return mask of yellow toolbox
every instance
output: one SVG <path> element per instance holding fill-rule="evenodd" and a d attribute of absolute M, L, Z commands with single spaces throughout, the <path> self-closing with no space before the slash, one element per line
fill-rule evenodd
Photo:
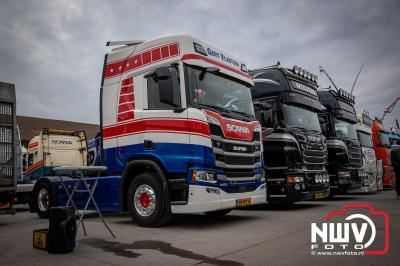
<path fill-rule="evenodd" d="M 47 250 L 47 249 L 48 229 L 39 229 L 33 231 L 33 247 L 39 249 L 43 250 Z"/>

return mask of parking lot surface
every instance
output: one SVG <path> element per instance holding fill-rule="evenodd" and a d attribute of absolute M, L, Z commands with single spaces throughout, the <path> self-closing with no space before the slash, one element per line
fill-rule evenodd
<path fill-rule="evenodd" d="M 176 215 L 172 224 L 161 228 L 145 228 L 135 225 L 128 214 L 106 215 L 106 219 L 116 236 L 114 240 L 97 217 L 89 216 L 85 221 L 88 235 L 84 236 L 80 227 L 77 237 L 77 246 L 72 253 L 60 255 L 51 254 L 32 248 L 32 230 L 48 227 L 48 221 L 39 219 L 35 214 L 30 213 L 26 206 L 19 207 L 16 215 L 0 215 L 0 265 L 150 265 L 316 265 L 397 265 L 400 260 L 400 200 L 396 199 L 395 191 L 390 190 L 375 194 L 338 196 L 330 200 L 303 202 L 286 207 L 267 207 L 234 211 L 222 218 L 211 218 L 202 214 L 190 215 Z M 326 215 L 332 210 L 341 209 L 343 205 L 350 203 L 370 203 L 377 209 L 387 212 L 390 217 L 390 251 L 384 256 L 314 256 L 310 254 L 310 223 L 324 220 Z"/>

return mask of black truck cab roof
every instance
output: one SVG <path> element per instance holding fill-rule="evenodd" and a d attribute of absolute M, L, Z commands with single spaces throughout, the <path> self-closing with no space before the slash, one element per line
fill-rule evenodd
<path fill-rule="evenodd" d="M 253 76 L 254 86 L 251 90 L 253 99 L 256 102 L 274 96 L 279 97 L 280 102 L 298 105 L 308 108 L 314 109 L 316 111 L 322 111 L 322 107 L 320 103 L 317 91 L 318 85 L 316 76 L 300 68 L 302 72 L 300 73 L 297 66 L 292 69 L 282 67 L 278 64 L 270 67 L 255 69 L 248 72 Z"/>

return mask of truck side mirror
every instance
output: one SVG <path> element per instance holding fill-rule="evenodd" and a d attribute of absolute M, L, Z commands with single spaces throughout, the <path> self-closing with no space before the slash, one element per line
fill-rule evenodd
<path fill-rule="evenodd" d="M 206 73 L 211 73 L 215 74 L 219 72 L 220 70 L 220 68 L 214 67 L 207 67 L 203 69 L 202 69 L 201 73 L 199 75 L 199 79 L 200 81 L 204 79 Z"/>
<path fill-rule="evenodd" d="M 169 68 L 170 67 L 161 67 L 157 69 L 156 68 L 155 75 L 156 79 L 160 80 L 164 80 L 172 78 L 171 77 L 171 72 Z"/>
<path fill-rule="evenodd" d="M 269 110 L 261 112 L 261 122 L 262 126 L 267 127 L 274 127 L 274 111 L 273 109 L 269 109 Z"/>
<path fill-rule="evenodd" d="M 324 123 L 320 123 L 321 130 L 323 133 L 327 132 L 327 125 L 324 121 Z"/>
<path fill-rule="evenodd" d="M 165 66 L 157 69 L 153 72 L 149 73 L 145 75 L 144 74 L 144 78 L 153 78 L 157 81 L 159 80 L 163 80 L 167 79 L 171 77 L 171 73 L 169 67 Z"/>
<path fill-rule="evenodd" d="M 254 106 L 257 108 L 261 110 L 262 110 L 266 111 L 271 109 L 272 107 L 272 105 L 268 103 L 256 102 L 255 101 Z"/>
<path fill-rule="evenodd" d="M 174 92 L 173 83 L 171 79 L 162 79 L 158 81 L 158 90 L 160 102 L 176 107 L 176 105 L 174 102 Z"/>

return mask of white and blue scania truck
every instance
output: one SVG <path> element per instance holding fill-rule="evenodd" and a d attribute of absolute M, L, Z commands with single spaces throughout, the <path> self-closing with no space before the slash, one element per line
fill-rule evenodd
<path fill-rule="evenodd" d="M 100 178 L 95 194 L 96 200 L 102 211 L 115 212 L 129 210 L 134 221 L 143 226 L 159 226 L 169 222 L 173 213 L 192 213 L 203 212 L 210 215 L 225 215 L 233 208 L 266 203 L 266 188 L 262 158 L 261 126 L 255 118 L 250 88 L 253 84 L 252 77 L 248 74 L 246 66 L 241 60 L 196 38 L 184 34 L 167 36 L 149 41 L 108 42 L 107 46 L 115 47 L 105 58 L 100 93 L 100 132 L 98 144 L 99 149 L 97 161 L 109 169 Z M 36 180 L 32 207 L 43 217 L 47 217 L 49 207 L 65 204 L 67 197 L 57 177 L 45 176 Z M 83 208 L 87 195 L 74 198 L 78 208 Z M 46 197 L 39 198 L 39 191 L 46 192 Z M 73 178 L 68 178 L 67 185 L 77 181 Z"/>

